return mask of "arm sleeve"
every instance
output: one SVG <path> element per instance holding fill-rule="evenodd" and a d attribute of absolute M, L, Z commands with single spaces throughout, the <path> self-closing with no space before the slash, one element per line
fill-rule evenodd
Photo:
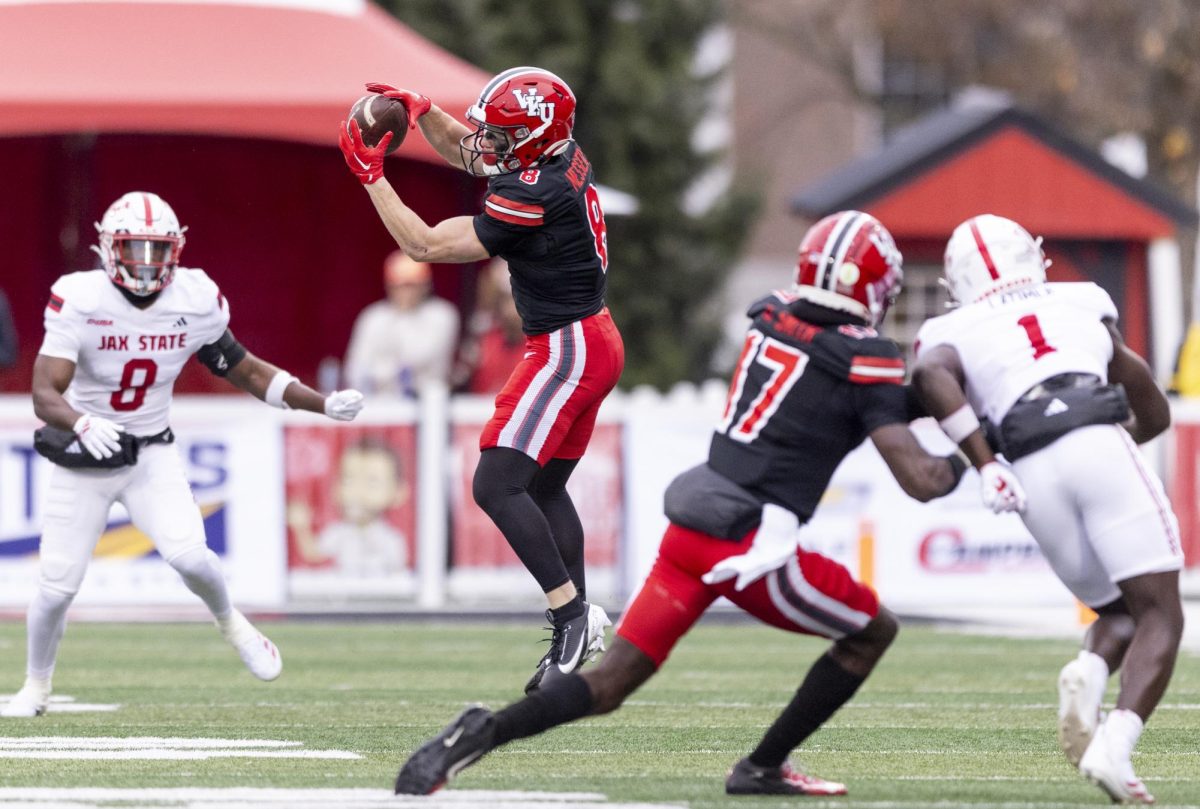
<path fill-rule="evenodd" d="M 52 357 L 64 359 L 77 363 L 80 347 L 79 314 L 61 294 L 57 284 L 52 289 L 50 298 L 44 313 L 45 337 L 38 353 Z"/>

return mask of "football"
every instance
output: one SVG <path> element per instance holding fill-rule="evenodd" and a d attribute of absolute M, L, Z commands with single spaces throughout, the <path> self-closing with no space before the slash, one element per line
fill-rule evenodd
<path fill-rule="evenodd" d="M 408 114 L 403 104 L 398 101 L 379 94 L 372 93 L 362 97 L 355 102 L 350 111 L 350 118 L 357 121 L 364 143 L 369 146 L 376 146 L 387 132 L 392 132 L 393 136 L 386 149 L 386 154 L 391 154 L 401 145 L 408 131 Z"/>

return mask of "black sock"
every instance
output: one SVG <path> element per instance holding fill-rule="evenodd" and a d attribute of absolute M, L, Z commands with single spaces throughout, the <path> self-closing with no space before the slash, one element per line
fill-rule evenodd
<path fill-rule="evenodd" d="M 827 653 L 814 663 L 792 700 L 768 730 L 749 758 L 752 764 L 762 767 L 779 767 L 790 753 L 833 715 L 844 703 L 850 699 L 865 679 L 846 671 Z"/>
<path fill-rule="evenodd" d="M 584 613 L 584 603 L 581 595 L 577 594 L 572 600 L 560 607 L 551 609 L 554 624 L 559 625 L 566 621 L 571 620 L 580 616 Z"/>
<path fill-rule="evenodd" d="M 521 700 L 506 707 L 495 714 L 494 748 L 513 740 L 536 735 L 556 726 L 587 716 L 592 710 L 593 700 L 590 688 L 579 674 L 573 674 L 553 680 Z"/>

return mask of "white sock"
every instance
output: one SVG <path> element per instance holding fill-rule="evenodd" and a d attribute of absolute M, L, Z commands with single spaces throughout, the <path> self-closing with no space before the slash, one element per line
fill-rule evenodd
<path fill-rule="evenodd" d="M 54 671 L 58 648 L 65 629 L 67 611 L 74 596 L 43 588 L 39 589 L 28 609 L 27 618 L 27 674 L 30 679 L 46 682 L 48 686 Z"/>
<path fill-rule="evenodd" d="M 227 587 L 221 568 L 219 558 L 207 546 L 187 551 L 170 560 L 171 566 L 179 573 L 187 587 L 203 601 L 218 621 L 228 616 L 232 609 Z"/>
<path fill-rule="evenodd" d="M 1143 720 L 1133 711 L 1126 709 L 1119 709 L 1111 712 L 1105 720 L 1106 734 L 1109 745 L 1109 750 L 1118 761 L 1129 761 L 1134 747 L 1139 739 L 1144 727 Z"/>
<path fill-rule="evenodd" d="M 1088 697 L 1098 707 L 1102 704 L 1107 686 L 1107 682 L 1109 675 L 1109 669 L 1104 659 L 1098 655 L 1087 650 L 1081 650 L 1077 658 L 1087 674 L 1087 682 L 1092 690 Z"/>

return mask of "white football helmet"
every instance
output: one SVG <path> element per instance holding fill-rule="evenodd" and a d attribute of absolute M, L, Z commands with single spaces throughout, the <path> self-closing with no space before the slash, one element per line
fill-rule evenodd
<path fill-rule="evenodd" d="M 983 214 L 967 220 L 956 227 L 947 245 L 944 257 L 945 282 L 954 305 L 970 304 L 995 293 L 1046 282 L 1046 269 L 1050 265 L 1041 248 L 1041 237 L 1035 239 L 1022 227 L 1012 220 L 991 214 Z"/>
<path fill-rule="evenodd" d="M 112 282 L 135 295 L 144 297 L 155 294 L 171 283 L 185 240 L 186 227 L 181 227 L 172 208 L 157 195 L 149 192 L 129 192 L 112 204 L 95 226 L 99 234 L 98 244 L 92 247 L 100 256 L 104 267 Z"/>

